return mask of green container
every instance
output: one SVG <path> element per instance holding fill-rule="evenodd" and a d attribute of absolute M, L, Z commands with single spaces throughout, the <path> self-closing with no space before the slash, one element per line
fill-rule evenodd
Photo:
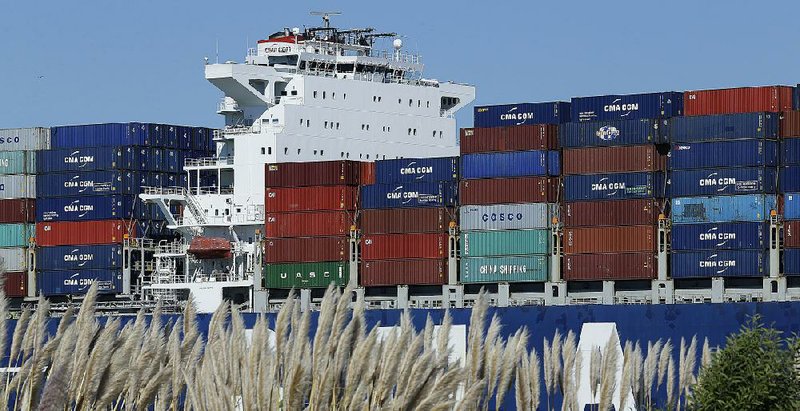
<path fill-rule="evenodd" d="M 482 257 L 461 258 L 461 283 L 517 282 L 543 282 L 548 280 L 549 268 L 549 256 L 540 255 L 524 256 Z"/>
<path fill-rule="evenodd" d="M 0 174 L 36 174 L 36 153 L 32 151 L 0 151 Z"/>
<path fill-rule="evenodd" d="M 550 253 L 550 238 L 551 234 L 549 230 L 503 230 L 501 231 L 472 231 L 462 232 L 460 236 L 460 249 L 462 257 L 474 257 L 520 255 L 542 255 Z"/>
<path fill-rule="evenodd" d="M 311 263 L 267 264 L 264 267 L 264 288 L 281 288 L 285 289 L 296 288 L 326 288 L 333 282 L 338 286 L 346 286 L 349 281 L 349 263 L 345 262 L 315 262 Z"/>
<path fill-rule="evenodd" d="M 29 238 L 35 235 L 34 225 L 30 224 L 0 224 L 0 247 L 26 247 L 29 243 Z"/>

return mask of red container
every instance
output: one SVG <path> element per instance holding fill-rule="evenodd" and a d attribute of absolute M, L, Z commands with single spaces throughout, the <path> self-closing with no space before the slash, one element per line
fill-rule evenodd
<path fill-rule="evenodd" d="M 460 202 L 463 205 L 480 205 L 514 203 L 556 202 L 558 198 L 559 180 L 555 178 L 537 177 L 527 177 L 523 178 L 503 179 L 487 179 L 461 180 L 459 192 Z"/>
<path fill-rule="evenodd" d="M 600 253 L 652 252 L 656 250 L 657 229 L 653 226 L 625 226 L 623 227 L 597 227 L 565 228 L 563 233 L 564 254 Z"/>
<path fill-rule="evenodd" d="M 265 263 L 316 262 L 349 261 L 349 242 L 347 237 L 319 237 L 315 238 L 309 237 L 307 238 L 283 238 L 269 239 L 265 240 Z"/>
<path fill-rule="evenodd" d="M 369 185 L 376 183 L 375 162 L 360 162 L 360 177 L 359 175 L 361 185 Z"/>
<path fill-rule="evenodd" d="M 593 281 L 608 280 L 624 280 L 653 279 L 657 278 L 657 260 L 654 253 L 621 253 L 617 254 L 586 254 L 564 255 L 563 272 L 564 279 L 568 281 L 585 280 Z"/>
<path fill-rule="evenodd" d="M 367 287 L 372 286 L 421 285 L 442 285 L 447 283 L 447 259 L 406 259 L 404 260 L 389 260 L 363 261 L 360 266 L 360 285 Z"/>
<path fill-rule="evenodd" d="M 780 124 L 780 136 L 787 138 L 796 137 L 800 137 L 800 111 L 788 111 L 781 113 Z"/>
<path fill-rule="evenodd" d="M 6 296 L 14 298 L 22 298 L 27 296 L 27 272 L 7 272 L 3 274 L 4 288 Z"/>
<path fill-rule="evenodd" d="M 266 237 L 274 238 L 285 237 L 315 237 L 338 236 L 345 236 L 349 234 L 351 226 L 354 225 L 354 213 L 345 211 L 324 211 L 320 212 L 282 213 L 267 213 L 265 217 L 265 233 Z"/>
<path fill-rule="evenodd" d="M 359 227 L 363 234 L 410 233 L 425 233 L 429 232 L 442 233 L 447 233 L 451 221 L 456 221 L 456 210 L 445 208 L 397 208 L 395 209 L 369 209 L 361 211 L 359 217 Z"/>
<path fill-rule="evenodd" d="M 685 91 L 684 96 L 684 113 L 688 116 L 756 112 L 778 112 L 792 110 L 793 100 L 793 88 L 786 86 L 766 86 L 762 87 L 748 87 L 725 89 L 693 91 Z"/>
<path fill-rule="evenodd" d="M 565 227 L 598 226 L 623 226 L 646 225 L 656 225 L 661 208 L 659 201 L 651 199 L 634 199 L 630 200 L 616 200 L 594 201 L 567 203 L 563 204 L 561 215 Z"/>
<path fill-rule="evenodd" d="M 360 164 L 359 162 L 345 160 L 341 161 L 309 162 L 303 163 L 288 163 L 266 164 L 265 169 L 265 187 L 288 187 L 346 185 L 355 186 L 359 184 Z"/>
<path fill-rule="evenodd" d="M 666 170 L 667 156 L 659 154 L 654 145 L 584 148 L 567 149 L 563 150 L 562 173 L 566 175 L 571 174 L 592 174 L 626 172 L 638 172 L 661 171 Z"/>
<path fill-rule="evenodd" d="M 784 221 L 783 233 L 784 243 L 784 247 L 789 248 L 800 248 L 800 221 L 796 220 L 792 220 L 790 221 Z"/>
<path fill-rule="evenodd" d="M 488 128 L 469 128 L 461 129 L 460 136 L 460 149 L 462 154 L 489 152 L 540 150 L 550 150 L 558 148 L 558 127 L 554 125 L 522 125 L 515 126 Z"/>
<path fill-rule="evenodd" d="M 413 234 L 386 234 L 366 235 L 361 238 L 361 256 L 363 261 L 375 260 L 429 258 L 431 259 L 446 258 L 448 254 L 448 234 L 415 233 Z"/>
<path fill-rule="evenodd" d="M 284 188 L 265 188 L 265 212 L 277 212 L 315 211 L 324 210 L 353 210 L 357 209 L 358 188 L 351 186 L 314 186 L 310 187 Z"/>
<path fill-rule="evenodd" d="M 100 221 L 65 222 L 42 222 L 36 223 L 36 244 L 40 246 L 79 245 L 108 244 L 122 243 L 124 235 L 137 236 L 136 226 L 122 220 L 102 220 Z"/>
<path fill-rule="evenodd" d="M 0 223 L 17 223 L 34 222 L 36 214 L 35 211 L 35 200 L 31 199 L 7 199 L 5 200 L 0 200 Z"/>

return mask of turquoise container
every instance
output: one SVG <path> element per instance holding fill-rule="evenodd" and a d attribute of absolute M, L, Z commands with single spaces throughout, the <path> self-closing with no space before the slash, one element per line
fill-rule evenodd
<path fill-rule="evenodd" d="M 543 282 L 548 280 L 549 268 L 549 256 L 541 255 L 526 256 L 480 257 L 462 258 L 460 263 L 461 267 L 461 283 L 523 282 Z"/>
<path fill-rule="evenodd" d="M 467 257 L 505 256 L 510 255 L 547 255 L 550 251 L 550 230 L 502 230 L 500 231 L 469 231 L 461 233 L 460 237 L 461 257 Z"/>
<path fill-rule="evenodd" d="M 0 174 L 36 174 L 36 153 L 28 151 L 0 151 Z"/>
<path fill-rule="evenodd" d="M 35 235 L 34 225 L 30 224 L 0 224 L 0 247 L 24 247 L 28 245 L 30 237 Z"/>

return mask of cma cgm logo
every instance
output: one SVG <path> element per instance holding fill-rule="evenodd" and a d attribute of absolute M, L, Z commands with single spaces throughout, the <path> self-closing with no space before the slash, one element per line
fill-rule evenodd
<path fill-rule="evenodd" d="M 424 175 L 428 174 L 432 174 L 434 171 L 432 166 L 417 166 L 415 162 L 411 162 L 405 167 L 400 168 L 400 175 L 408 175 L 417 176 L 416 179 L 420 179 L 424 177 Z"/>
<path fill-rule="evenodd" d="M 83 167 L 88 163 L 93 163 L 95 160 L 94 156 L 88 155 L 80 155 L 80 151 L 75 151 L 68 156 L 64 158 L 64 164 L 78 164 L 80 168 Z"/>
<path fill-rule="evenodd" d="M 709 241 L 716 242 L 715 246 L 721 246 L 725 245 L 728 241 L 732 241 L 736 240 L 736 233 L 720 231 L 718 227 L 714 227 L 701 234 L 700 232 L 699 239 L 701 242 L 705 241 Z"/>
<path fill-rule="evenodd" d="M 606 177 L 601 179 L 596 183 L 591 183 L 591 191 L 611 191 L 606 195 L 611 196 L 616 194 L 620 190 L 625 190 L 626 186 L 626 182 L 619 182 L 609 181 L 610 179 Z"/>
<path fill-rule="evenodd" d="M 702 269 L 714 269 L 716 274 L 720 274 L 725 272 L 729 268 L 736 267 L 736 260 L 717 260 L 718 254 L 714 254 L 709 256 L 706 260 L 701 260 L 699 263 L 699 267 Z"/>
<path fill-rule="evenodd" d="M 413 191 L 403 191 L 403 186 L 400 186 L 393 190 L 393 191 L 386 194 L 386 198 L 390 200 L 403 200 L 402 203 L 404 204 L 409 202 L 420 197 L 419 192 Z"/>
<path fill-rule="evenodd" d="M 79 200 L 76 200 L 69 204 L 64 206 L 64 212 L 76 212 L 80 213 L 78 217 L 83 217 L 88 213 L 94 210 L 94 206 L 90 204 L 80 204 Z"/>
<path fill-rule="evenodd" d="M 620 117 L 624 117 L 630 114 L 634 111 L 639 111 L 639 103 L 627 103 L 629 104 L 620 103 L 621 99 L 616 99 L 610 104 L 606 105 L 605 104 L 603 108 L 604 112 L 624 112 L 624 114 L 621 114 Z"/>
<path fill-rule="evenodd" d="M 609 141 L 617 139 L 620 135 L 620 131 L 616 127 L 610 126 L 604 126 L 599 129 L 595 133 L 597 137 L 604 141 Z"/>
<path fill-rule="evenodd" d="M 518 111 L 518 107 L 514 106 L 505 113 L 500 115 L 500 121 L 514 121 L 518 125 L 524 124 L 528 120 L 533 120 L 535 115 L 531 112 L 522 112 Z"/>
<path fill-rule="evenodd" d="M 68 262 L 79 263 L 78 266 L 83 266 L 89 262 L 93 261 L 95 258 L 94 254 L 90 253 L 80 253 L 80 249 L 73 249 L 69 254 L 65 254 L 63 257 L 64 262 Z"/>

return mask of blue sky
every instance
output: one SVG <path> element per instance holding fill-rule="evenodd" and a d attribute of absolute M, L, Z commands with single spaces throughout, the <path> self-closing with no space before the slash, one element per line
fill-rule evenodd
<path fill-rule="evenodd" d="M 425 77 L 469 83 L 477 87 L 477 104 L 564 100 L 574 96 L 773 84 L 799 84 L 800 80 L 800 2 L 700 1 L 604 1 L 566 2 L 514 1 L 504 2 L 438 1 L 372 2 L 355 1 L 305 2 L 144 0 L 124 1 L 81 0 L 77 1 L 6 1 L 0 8 L 0 128 L 119 121 L 146 121 L 216 126 L 223 122 L 214 111 L 221 93 L 203 78 L 203 56 L 215 59 L 215 42 L 219 44 L 219 59 L 242 61 L 248 44 L 284 27 L 318 24 L 318 18 L 307 15 L 310 10 L 339 10 L 345 13 L 333 21 L 341 26 L 368 26 L 404 34 L 406 50 L 422 53 L 426 67 Z M 459 126 L 470 126 L 472 113 L 465 109 L 458 117 Z"/>

